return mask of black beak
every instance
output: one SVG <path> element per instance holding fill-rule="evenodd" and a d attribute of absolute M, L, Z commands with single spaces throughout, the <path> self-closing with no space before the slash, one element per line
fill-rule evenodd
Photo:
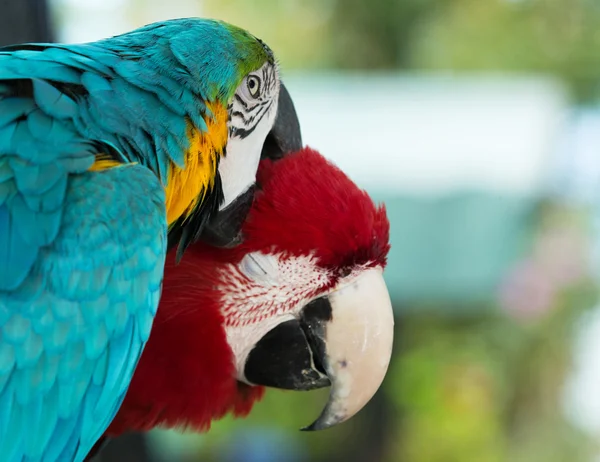
<path fill-rule="evenodd" d="M 280 159 L 288 153 L 299 150 L 303 147 L 299 120 L 291 96 L 282 81 L 280 89 L 278 104 L 278 113 L 273 127 L 267 136 L 261 154 L 261 158 Z"/>
<path fill-rule="evenodd" d="M 254 184 L 244 193 L 238 197 L 225 208 L 215 213 L 204 229 L 201 237 L 203 241 L 213 246 L 224 248 L 230 248 L 235 246 L 242 242 L 241 229 L 253 203 L 256 187 Z"/>
<path fill-rule="evenodd" d="M 327 298 L 323 297 L 315 300 L 307 305 L 303 310 L 300 318 L 284 322 L 278 325 L 264 336 L 254 347 L 249 354 L 245 365 L 244 374 L 249 383 L 282 389 L 304 391 L 326 387 L 331 385 L 323 363 L 326 354 L 324 341 L 325 337 L 325 323 L 331 320 L 332 309 Z"/>
<path fill-rule="evenodd" d="M 265 141 L 261 154 L 261 159 L 267 158 L 276 160 L 282 158 L 288 153 L 302 149 L 300 125 L 294 105 L 290 95 L 283 83 L 281 83 L 278 106 L 278 113 L 274 124 Z M 256 188 L 252 187 L 236 199 L 224 209 L 214 213 L 201 234 L 201 239 L 212 246 L 232 248 L 242 242 L 241 230 L 251 206 Z"/>

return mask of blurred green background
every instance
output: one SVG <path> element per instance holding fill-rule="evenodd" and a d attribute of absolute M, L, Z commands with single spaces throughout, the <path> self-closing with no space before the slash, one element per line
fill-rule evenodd
<path fill-rule="evenodd" d="M 305 394 L 271 391 L 246 420 L 223 419 L 205 436 L 156 431 L 147 438 L 145 461 L 265 461 L 506 462 L 600 461 L 600 316 L 596 303 L 597 234 L 594 226 L 600 174 L 600 2 L 593 0 L 88 0 L 52 0 L 49 7 L 55 39 L 71 42 L 91 40 L 118 33 L 149 22 L 180 16 L 216 17 L 243 26 L 272 45 L 300 114 L 305 142 L 333 159 L 361 186 L 387 205 L 392 226 L 392 251 L 386 276 L 397 313 L 395 352 L 384 386 L 367 407 L 350 422 L 322 433 L 310 434 L 297 431 L 317 415 L 326 398 L 326 391 Z M 102 460 L 143 460 L 112 449 L 110 445 Z"/>

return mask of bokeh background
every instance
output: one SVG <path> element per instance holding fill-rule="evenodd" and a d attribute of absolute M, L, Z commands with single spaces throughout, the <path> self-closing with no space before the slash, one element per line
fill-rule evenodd
<path fill-rule="evenodd" d="M 527 462 L 600 461 L 600 312 L 596 294 L 600 271 L 600 231 L 593 220 L 600 216 L 600 1 L 589 0 L 0 0 L 0 39 L 3 43 L 46 40 L 81 42 L 116 34 L 156 20 L 187 16 L 215 17 L 246 27 L 270 44 L 280 59 L 284 79 L 297 105 L 305 142 L 336 162 L 362 187 L 387 204 L 392 228 L 392 250 L 386 275 L 397 315 L 395 352 L 387 379 L 371 403 L 349 423 L 315 435 L 297 431 L 318 414 L 328 391 L 307 394 L 271 391 L 246 421 L 228 419 L 215 423 L 210 433 L 203 436 L 157 431 L 144 438 L 133 436 L 109 444 L 101 461 L 229 462 L 314 461 L 449 462 Z"/>

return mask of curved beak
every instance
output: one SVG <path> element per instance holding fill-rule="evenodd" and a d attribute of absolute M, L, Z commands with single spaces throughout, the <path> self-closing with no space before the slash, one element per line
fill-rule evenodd
<path fill-rule="evenodd" d="M 245 379 L 254 384 L 294 390 L 309 390 L 331 385 L 331 390 L 328 402 L 318 419 L 303 430 L 317 430 L 326 429 L 349 419 L 364 407 L 379 388 L 387 371 L 392 351 L 394 318 L 389 294 L 380 267 L 366 270 L 353 280 L 336 288 L 327 295 L 314 300 L 304 307 L 299 318 L 282 323 L 267 333 L 249 353 L 244 370 Z"/>
<path fill-rule="evenodd" d="M 255 190 L 255 185 L 251 185 L 223 208 L 216 211 L 206 225 L 201 235 L 201 239 L 208 244 L 219 247 L 234 247 L 243 240 L 241 230 L 253 201 Z M 281 82 L 278 103 L 278 108 L 275 121 L 262 146 L 260 158 L 280 159 L 287 154 L 302 149 L 302 140 L 299 120 L 291 97 L 286 87 Z M 253 171 L 252 176 L 254 177 L 257 171 Z"/>
<path fill-rule="evenodd" d="M 261 159 L 267 158 L 274 159 L 278 159 L 283 157 L 288 153 L 300 150 L 303 146 L 300 125 L 293 101 L 285 85 L 281 81 L 278 102 L 278 110 L 275 122 L 271 130 L 267 136 L 261 154 Z"/>

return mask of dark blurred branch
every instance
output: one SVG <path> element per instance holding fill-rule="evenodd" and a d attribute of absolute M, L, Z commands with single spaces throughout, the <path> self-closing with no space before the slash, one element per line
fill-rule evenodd
<path fill-rule="evenodd" d="M 0 0 L 0 46 L 18 43 L 31 42 L 51 42 L 54 38 L 51 28 L 48 5 L 46 0 Z"/>
<path fill-rule="evenodd" d="M 146 437 L 142 434 L 132 434 L 125 435 L 113 440 L 109 440 L 107 444 L 99 451 L 99 455 L 92 459 L 92 462 L 152 462 L 153 460 L 146 444 Z"/>

